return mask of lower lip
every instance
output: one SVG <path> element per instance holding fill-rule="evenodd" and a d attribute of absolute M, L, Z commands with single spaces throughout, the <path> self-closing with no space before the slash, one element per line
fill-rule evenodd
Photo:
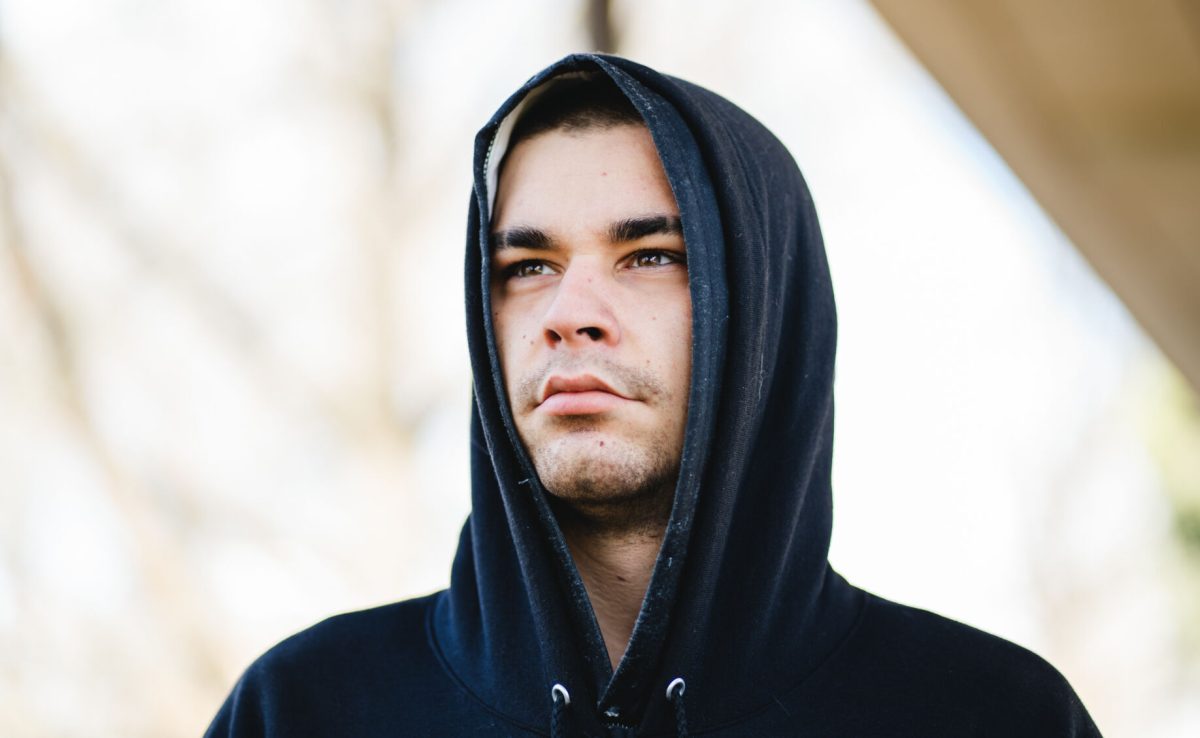
<path fill-rule="evenodd" d="M 583 392 L 559 392 L 549 397 L 539 406 L 539 410 L 548 414 L 557 416 L 570 415 L 590 415 L 603 413 L 615 408 L 618 404 L 629 401 L 624 398 L 605 391 L 585 391 Z"/>

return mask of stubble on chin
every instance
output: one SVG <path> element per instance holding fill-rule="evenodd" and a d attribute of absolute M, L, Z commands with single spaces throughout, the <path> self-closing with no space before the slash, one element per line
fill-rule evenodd
<path fill-rule="evenodd" d="M 665 437 L 650 439 L 643 443 L 607 438 L 602 448 L 594 433 L 585 433 L 586 438 L 561 438 L 541 447 L 530 449 L 539 478 L 549 494 L 561 524 L 613 536 L 659 536 L 669 517 L 679 468 L 679 454 L 673 452 L 679 443 Z"/>
<path fill-rule="evenodd" d="M 534 463 L 542 484 L 551 495 L 551 504 L 564 528 L 586 529 L 588 533 L 624 538 L 661 535 L 670 515 L 679 468 L 678 456 L 665 451 L 675 445 L 661 438 L 659 442 L 633 448 L 621 448 L 629 443 L 607 442 L 602 453 L 569 448 L 569 443 L 552 444 L 550 448 L 533 451 Z"/>
<path fill-rule="evenodd" d="M 541 419 L 540 427 L 520 427 L 534 422 L 527 416 L 536 411 L 544 382 L 552 372 L 569 373 L 584 371 L 596 373 L 625 395 L 665 411 L 678 401 L 658 376 L 640 368 L 631 368 L 603 358 L 577 356 L 550 361 L 524 374 L 512 389 L 513 406 L 523 409 L 524 423 L 518 414 L 518 431 L 561 523 L 616 535 L 660 534 L 669 517 L 682 449 L 682 419 L 668 414 L 659 418 L 665 426 L 629 437 L 630 428 L 612 427 L 614 421 L 591 417 Z"/>

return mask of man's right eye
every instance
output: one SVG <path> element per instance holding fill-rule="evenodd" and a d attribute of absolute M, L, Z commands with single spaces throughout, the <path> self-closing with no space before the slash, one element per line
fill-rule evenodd
<path fill-rule="evenodd" d="M 528 260 L 515 263 L 503 269 L 505 278 L 522 278 L 540 276 L 550 274 L 549 267 L 545 262 L 533 260 Z"/>

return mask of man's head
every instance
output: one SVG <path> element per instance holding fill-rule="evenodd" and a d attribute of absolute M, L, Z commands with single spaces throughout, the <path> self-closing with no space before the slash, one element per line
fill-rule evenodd
<path fill-rule="evenodd" d="M 516 127 L 501 170 L 493 215 L 492 306 L 505 382 L 517 429 L 548 492 L 585 520 L 629 532 L 666 522 L 682 450 L 691 365 L 691 310 L 685 250 L 677 205 L 649 132 L 636 111 L 610 81 L 570 80 L 561 82 L 532 103 Z"/>

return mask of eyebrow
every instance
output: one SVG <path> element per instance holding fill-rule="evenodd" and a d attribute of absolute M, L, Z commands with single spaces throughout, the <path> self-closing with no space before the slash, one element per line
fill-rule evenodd
<path fill-rule="evenodd" d="M 680 216 L 656 215 L 654 216 L 631 218 L 615 222 L 609 226 L 608 236 L 611 243 L 621 243 L 635 241 L 653 235 L 682 235 L 682 225 Z"/>
<path fill-rule="evenodd" d="M 682 235 L 682 224 L 679 216 L 669 215 L 654 215 L 625 219 L 613 222 L 608 228 L 607 237 L 611 243 L 627 243 L 654 235 Z M 559 247 L 555 239 L 546 232 L 536 227 L 524 226 L 517 226 L 512 228 L 496 231 L 491 235 L 495 251 L 511 248 L 521 248 L 535 250 L 553 250 Z"/>
<path fill-rule="evenodd" d="M 555 240 L 543 230 L 533 227 L 520 226 L 493 232 L 492 237 L 495 251 L 511 248 L 522 248 L 536 250 L 551 250 L 557 248 Z"/>

